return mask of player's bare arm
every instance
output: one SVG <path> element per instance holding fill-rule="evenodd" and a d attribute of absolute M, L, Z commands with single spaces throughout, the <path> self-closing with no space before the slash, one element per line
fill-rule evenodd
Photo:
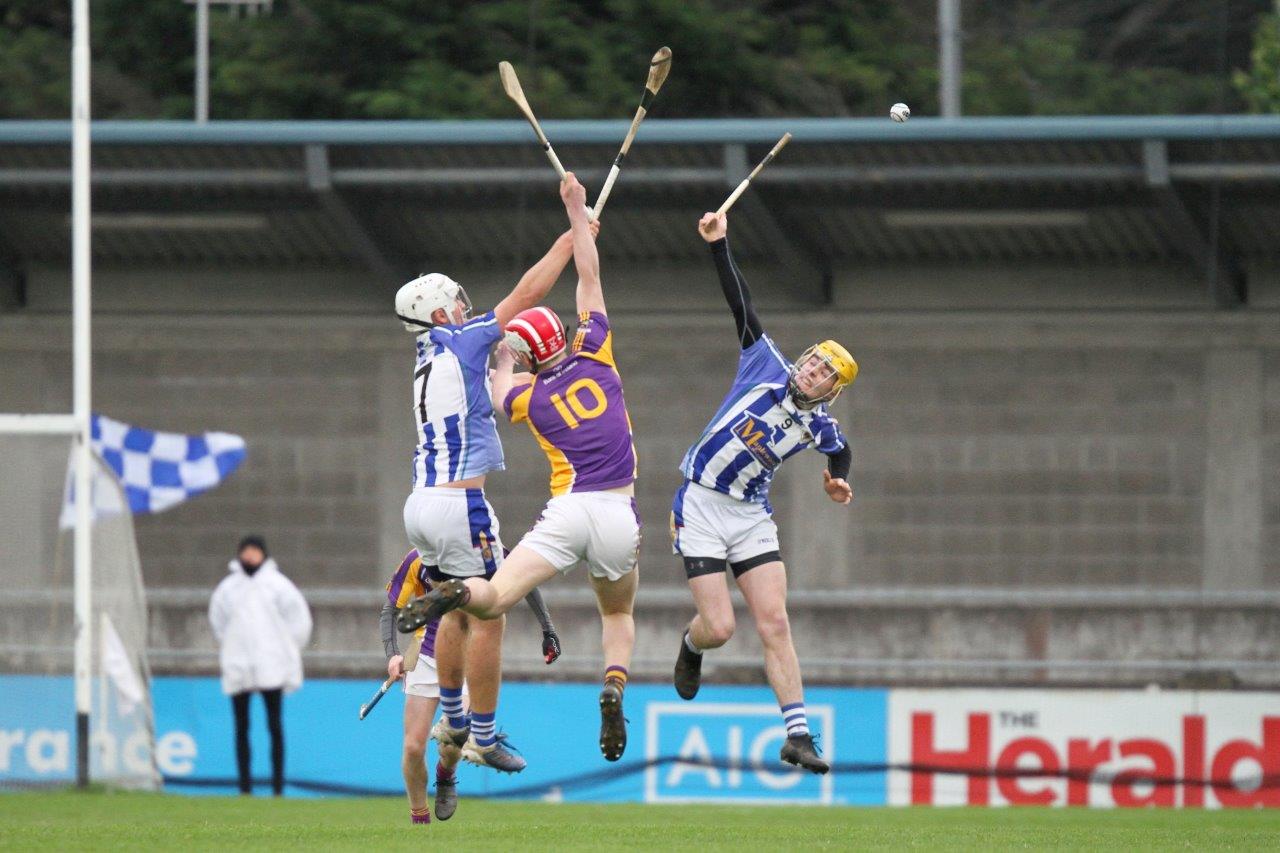
<path fill-rule="evenodd" d="M 734 317 L 741 347 L 745 349 L 753 344 L 764 335 L 762 325 L 755 312 L 749 287 L 732 257 L 727 236 L 728 226 L 726 213 L 708 213 L 699 220 L 699 234 L 710 245 L 715 263 L 722 291 Z"/>
<path fill-rule="evenodd" d="M 573 254 L 573 239 L 571 231 L 565 231 L 552 245 L 546 254 L 525 273 L 508 296 L 498 303 L 494 310 L 498 325 L 504 326 L 517 314 L 542 302 L 557 281 Z"/>
<path fill-rule="evenodd" d="M 561 196 L 570 220 L 575 264 L 579 278 L 576 291 L 576 305 L 578 314 L 595 311 L 605 314 L 605 303 L 603 295 L 598 252 L 585 207 L 586 191 L 573 173 L 568 171 L 561 185 Z"/>
<path fill-rule="evenodd" d="M 491 401 L 495 411 L 501 411 L 506 398 L 514 384 L 514 376 L 512 369 L 516 360 L 515 355 L 505 342 L 499 342 L 494 351 L 494 369 L 490 372 L 491 382 Z"/>
<path fill-rule="evenodd" d="M 491 384 L 491 401 L 495 411 L 502 411 L 507 396 L 513 387 L 532 383 L 532 374 L 525 372 L 513 372 L 513 368 L 517 361 L 516 355 L 505 342 L 500 342 L 495 349 L 495 368 L 490 372 Z"/>
<path fill-rule="evenodd" d="M 504 326 L 519 313 L 542 302 L 557 281 L 573 255 L 573 231 L 566 231 L 552 245 L 546 254 L 525 273 L 510 294 L 495 306 L 494 313 L 499 325 Z M 599 223 L 589 223 L 589 232 L 594 236 L 599 230 Z M 586 213 L 585 207 L 581 212 L 585 219 Z"/>

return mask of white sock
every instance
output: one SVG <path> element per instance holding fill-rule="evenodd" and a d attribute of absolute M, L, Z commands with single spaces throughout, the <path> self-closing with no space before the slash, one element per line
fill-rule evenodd
<path fill-rule="evenodd" d="M 800 702 L 782 706 L 781 710 L 783 715 L 788 737 L 792 737 L 798 735 L 809 734 L 804 703 Z"/>

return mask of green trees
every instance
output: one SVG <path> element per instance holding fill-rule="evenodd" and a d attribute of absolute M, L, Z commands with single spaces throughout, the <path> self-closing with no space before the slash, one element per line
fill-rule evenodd
<path fill-rule="evenodd" d="M 1237 70 L 1234 76 L 1234 84 L 1252 112 L 1280 113 L 1280 12 L 1262 17 L 1257 29 L 1250 58 L 1251 64 L 1248 71 Z"/>
<path fill-rule="evenodd" d="M 211 15 L 211 116 L 215 119 L 303 119 L 513 117 L 494 70 L 499 59 L 511 59 L 542 118 L 628 116 L 643 81 L 645 60 L 663 43 L 675 50 L 675 68 L 655 114 L 662 116 L 882 115 L 891 103 L 905 100 L 919 116 L 937 112 L 935 0 L 380 0 L 276 0 L 270 14 L 234 17 L 218 6 Z M 1274 109 L 1279 96 L 1280 32 L 1265 0 L 1231 0 L 1229 18 L 1220 15 L 1221 0 L 964 0 L 964 112 L 968 115 L 1157 112 Z M 94 114 L 101 118 L 189 118 L 193 111 L 194 9 L 178 0 L 93 0 Z M 0 6 L 0 118 L 63 118 L 69 107 L 69 4 L 35 0 L 9 0 Z M 1252 66 L 1229 86 L 1228 70 L 1249 65 L 1248 40 L 1261 17 Z"/>

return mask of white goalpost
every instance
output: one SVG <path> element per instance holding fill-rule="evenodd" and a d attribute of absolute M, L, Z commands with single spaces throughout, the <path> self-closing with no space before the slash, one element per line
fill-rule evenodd
<path fill-rule="evenodd" d="M 89 720 L 92 707 L 93 626 L 91 593 L 92 573 L 91 501 L 93 466 L 90 445 L 91 389 L 90 124 L 90 88 L 89 15 L 88 0 L 73 0 L 72 77 L 72 239 L 73 397 L 71 414 L 26 414 L 0 415 L 0 433 L 39 435 L 70 435 L 73 439 L 75 498 L 74 544 L 74 668 L 76 726 L 76 781 L 81 788 L 89 782 Z"/>

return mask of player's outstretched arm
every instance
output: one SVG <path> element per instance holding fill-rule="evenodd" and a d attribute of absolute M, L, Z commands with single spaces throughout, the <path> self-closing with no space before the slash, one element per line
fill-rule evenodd
<path fill-rule="evenodd" d="M 560 641 L 548 609 L 539 591 L 535 586 L 524 599 L 538 620 L 543 633 L 542 651 L 545 661 L 548 665 L 554 662 L 562 653 Z"/>
<path fill-rule="evenodd" d="M 727 214 L 706 213 L 699 222 L 699 234 L 710 244 L 723 293 L 734 317 L 742 349 L 748 348 L 763 336 L 763 329 L 754 309 L 749 288 L 732 257 L 727 238 Z"/>
<path fill-rule="evenodd" d="M 572 172 L 567 172 L 560 191 L 569 218 L 573 240 L 573 254 L 578 277 L 576 292 L 576 307 L 579 314 L 595 311 L 605 314 L 605 303 L 603 295 L 598 251 L 595 242 L 595 237 L 588 219 L 585 206 L 586 191 Z M 595 227 L 597 234 L 599 226 L 597 221 Z"/>
<path fill-rule="evenodd" d="M 828 468 L 823 471 L 823 487 L 832 501 L 842 504 L 851 503 L 852 491 L 847 479 L 851 467 L 852 453 L 847 439 L 841 449 L 835 453 L 827 454 L 828 462 Z"/>
<path fill-rule="evenodd" d="M 526 384 L 532 380 L 530 374 L 524 373 L 517 374 L 512 372 L 516 361 L 515 353 L 504 342 L 500 342 L 495 349 L 495 367 L 491 374 L 491 402 L 495 411 L 502 411 L 507 397 L 513 387 L 517 384 Z"/>
<path fill-rule="evenodd" d="M 573 241 L 572 232 L 566 230 L 552 245 L 548 252 L 526 272 L 508 296 L 498 303 L 494 310 L 498 325 L 504 327 L 517 314 L 542 302 L 560 276 L 573 254 Z"/>

